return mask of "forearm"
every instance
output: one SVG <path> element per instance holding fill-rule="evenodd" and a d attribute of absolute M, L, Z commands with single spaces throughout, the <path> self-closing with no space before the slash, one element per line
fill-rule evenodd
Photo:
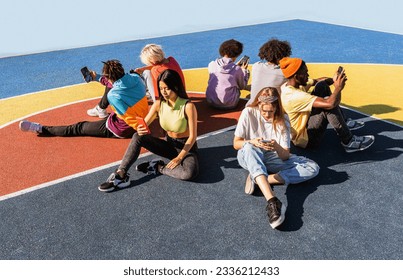
<path fill-rule="evenodd" d="M 284 148 L 279 145 L 277 145 L 279 146 L 275 148 L 275 150 L 280 159 L 284 161 L 289 159 L 290 155 L 290 151 L 289 150 Z"/>
<path fill-rule="evenodd" d="M 234 139 L 233 144 L 233 146 L 235 150 L 239 150 L 243 148 L 242 147 L 247 143 L 250 143 L 251 141 L 252 140 L 240 139 Z"/>
<path fill-rule="evenodd" d="M 189 137 L 184 146 L 180 152 L 177 157 L 179 157 L 182 161 L 185 157 L 189 152 L 192 148 L 196 141 L 196 139 L 192 138 Z"/>

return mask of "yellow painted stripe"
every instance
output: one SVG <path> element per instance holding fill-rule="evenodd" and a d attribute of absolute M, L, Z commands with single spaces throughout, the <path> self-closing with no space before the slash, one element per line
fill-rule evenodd
<path fill-rule="evenodd" d="M 342 105 L 374 117 L 390 121 L 403 126 L 403 90 L 400 84 L 403 77 L 403 65 L 387 65 L 365 64 L 343 64 L 348 78 L 347 84 L 342 94 Z M 207 69 L 185 70 L 185 76 L 188 90 L 204 92 L 208 81 L 208 73 Z M 311 78 L 316 78 L 326 76 L 332 77 L 339 64 L 308 64 L 309 73 Z M 249 92 L 242 91 L 242 97 L 248 96 Z"/>
<path fill-rule="evenodd" d="M 71 86 L 43 91 L 40 91 L 33 93 L 0 100 L 0 105 L 3 109 L 0 118 L 0 126 L 13 121 L 38 112 L 51 108 L 78 101 L 102 96 L 104 89 L 102 85 L 96 82 L 86 84 L 79 84 Z"/>
<path fill-rule="evenodd" d="M 403 76 L 403 65 L 343 64 L 348 77 L 348 81 L 342 96 L 342 104 L 353 109 L 378 118 L 387 120 L 403 126 L 403 90 L 399 85 Z M 66 87 L 48 90 L 11 98 L 0 100 L 0 105 L 2 109 L 2 113 L 0 117 L 0 126 L 31 114 L 62 105 L 74 102 L 102 96 L 104 90 L 102 85 L 97 82 L 86 84 L 79 84 Z M 199 69 L 190 69 L 184 70 L 185 77 L 188 91 L 193 92 L 204 92 L 206 88 L 208 79 L 208 73 L 207 68 L 201 68 Z M 338 64 L 308 64 L 309 73 L 312 78 L 324 76 L 332 76 L 337 68 Z M 242 91 L 242 97 L 248 96 L 249 92 Z"/>

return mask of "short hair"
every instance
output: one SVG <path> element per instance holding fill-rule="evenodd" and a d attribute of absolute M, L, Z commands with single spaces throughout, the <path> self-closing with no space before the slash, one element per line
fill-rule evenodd
<path fill-rule="evenodd" d="M 231 58 L 236 57 L 238 57 L 243 51 L 243 44 L 240 42 L 236 40 L 232 39 L 225 41 L 220 45 L 219 52 L 222 57 L 226 55 Z"/>
<path fill-rule="evenodd" d="M 285 57 L 290 57 L 292 53 L 291 46 L 289 42 L 287 41 L 281 41 L 277 39 L 273 38 L 274 39 L 271 39 L 265 43 L 260 47 L 258 55 L 260 59 L 265 60 L 271 63 L 278 65 L 280 60 Z"/>
<path fill-rule="evenodd" d="M 119 60 L 109 60 L 105 62 L 102 63 L 104 64 L 102 72 L 103 73 L 102 75 L 106 77 L 115 82 L 116 81 L 120 79 L 125 75 L 125 71 L 122 65 Z"/>
<path fill-rule="evenodd" d="M 162 48 L 162 46 L 155 44 L 148 44 L 141 49 L 140 57 L 141 61 L 146 65 L 150 65 L 154 63 L 153 62 L 157 64 L 162 62 L 165 58 L 165 54 Z"/>
<path fill-rule="evenodd" d="M 160 86 L 159 88 L 159 83 L 160 81 L 164 82 L 167 86 L 167 87 L 173 91 L 180 97 L 185 99 L 189 99 L 189 98 L 184 87 L 182 80 L 180 76 L 176 71 L 169 69 L 168 69 L 164 71 L 159 75 L 157 80 L 159 97 L 160 99 L 165 100 L 161 93 Z"/>

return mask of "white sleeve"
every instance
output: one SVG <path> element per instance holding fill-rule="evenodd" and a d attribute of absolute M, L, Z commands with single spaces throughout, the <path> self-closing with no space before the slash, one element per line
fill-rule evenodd
<path fill-rule="evenodd" d="M 243 109 L 239 118 L 238 123 L 234 132 L 235 136 L 240 137 L 247 140 L 251 140 L 247 138 L 249 137 L 249 136 L 247 132 L 249 131 L 249 121 L 247 109 L 246 107 L 245 109 Z"/>

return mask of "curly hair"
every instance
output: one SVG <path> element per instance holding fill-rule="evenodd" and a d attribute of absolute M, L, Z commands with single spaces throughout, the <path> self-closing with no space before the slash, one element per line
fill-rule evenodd
<path fill-rule="evenodd" d="M 114 82 L 120 79 L 125 75 L 125 71 L 122 65 L 119 60 L 109 60 L 105 62 L 101 62 L 104 64 L 102 72 L 104 76 L 108 78 L 112 81 Z"/>
<path fill-rule="evenodd" d="M 231 58 L 236 57 L 238 57 L 243 51 L 243 44 L 240 42 L 233 39 L 232 39 L 225 41 L 221 44 L 219 49 L 219 53 L 222 57 L 226 55 Z"/>
<path fill-rule="evenodd" d="M 290 43 L 287 41 L 281 41 L 277 39 L 273 38 L 265 43 L 260 47 L 258 55 L 261 59 L 277 65 L 279 64 L 279 62 L 282 58 L 291 56 L 292 52 Z"/>

